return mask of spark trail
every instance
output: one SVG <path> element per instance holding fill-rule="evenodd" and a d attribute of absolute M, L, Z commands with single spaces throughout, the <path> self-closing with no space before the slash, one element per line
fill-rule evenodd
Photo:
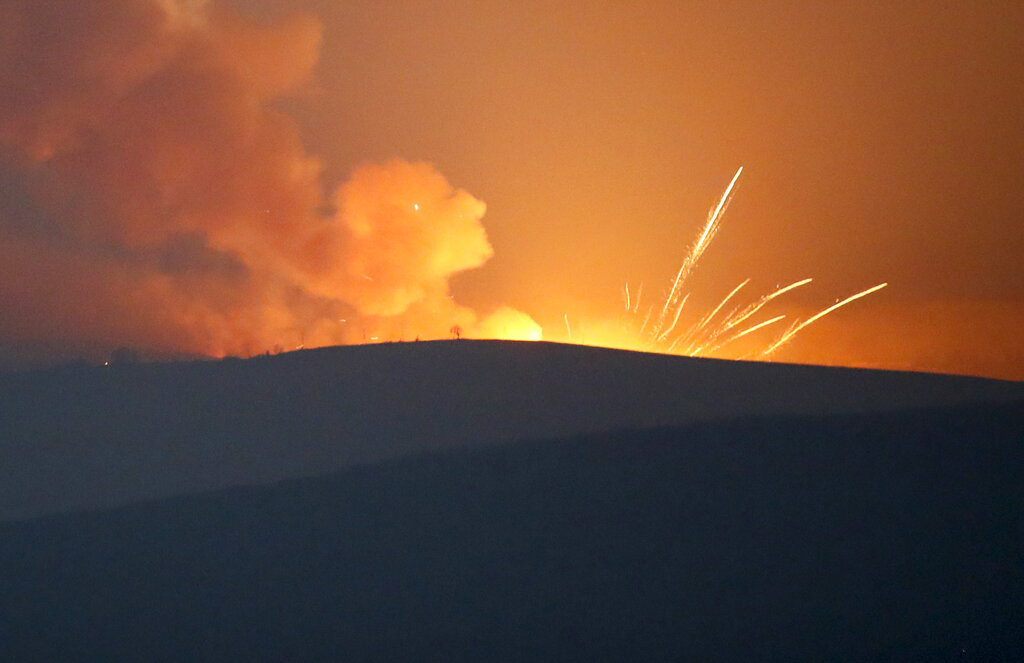
<path fill-rule="evenodd" d="M 727 207 L 735 186 L 744 169 L 740 166 L 716 206 L 709 212 L 708 219 L 700 235 L 682 264 L 673 282 L 670 292 L 663 305 L 654 329 L 654 334 L 659 336 L 670 308 L 676 307 L 678 302 L 683 285 L 717 232 L 722 217 Z"/>
<path fill-rule="evenodd" d="M 804 321 L 796 323 L 780 338 L 762 352 L 762 356 L 768 356 L 791 339 L 795 334 L 812 323 L 830 313 L 850 303 L 867 295 L 882 289 L 888 285 L 887 283 L 881 283 L 849 297 L 825 309 Z"/>
<path fill-rule="evenodd" d="M 741 166 L 735 173 L 716 205 L 709 210 L 707 220 L 696 240 L 689 250 L 672 282 L 664 301 L 650 306 L 641 320 L 639 315 L 642 284 L 633 294 L 627 281 L 623 291 L 625 309 L 634 330 L 629 334 L 639 339 L 644 350 L 693 356 L 706 356 L 733 342 L 773 325 L 787 317 L 781 314 L 759 321 L 753 319 L 762 309 L 781 296 L 812 282 L 810 277 L 776 288 L 745 306 L 736 306 L 721 316 L 721 320 L 712 324 L 726 306 L 750 282 L 749 278 L 738 284 L 709 312 L 681 332 L 676 332 L 690 293 L 686 289 L 687 280 L 717 233 L 743 170 Z M 783 333 L 768 343 L 756 354 L 766 358 L 788 342 L 800 331 L 831 312 L 886 287 L 887 283 L 881 283 L 837 302 L 803 321 L 797 320 Z"/>

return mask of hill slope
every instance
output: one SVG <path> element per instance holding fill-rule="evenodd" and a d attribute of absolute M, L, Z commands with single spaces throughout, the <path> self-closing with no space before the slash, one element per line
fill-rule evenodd
<path fill-rule="evenodd" d="M 1024 384 L 961 377 L 680 358 L 557 344 L 459 341 L 330 348 L 248 360 L 130 365 L 0 374 L 0 521 L 103 506 L 317 474 L 425 450 L 485 445 L 506 441 L 560 437 L 618 429 L 672 426 L 752 415 L 875 412 L 945 404 L 1000 402 L 1024 397 Z"/>
<path fill-rule="evenodd" d="M 1024 657 L 1024 452 L 1024 401 L 854 415 L 769 416 L 429 453 L 353 468 L 332 475 L 0 526 L 0 658 L 7 660 L 489 660 L 732 660 L 918 660 L 1017 661 Z"/>

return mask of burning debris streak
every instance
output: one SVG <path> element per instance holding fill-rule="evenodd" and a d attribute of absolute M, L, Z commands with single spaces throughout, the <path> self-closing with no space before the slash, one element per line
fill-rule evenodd
<path fill-rule="evenodd" d="M 654 330 L 655 335 L 659 335 L 669 309 L 676 306 L 683 286 L 687 278 L 716 234 L 722 217 L 727 207 L 735 186 L 744 168 L 740 167 L 735 174 L 716 206 L 709 213 L 708 219 L 700 235 L 682 264 L 672 284 L 670 292 L 663 305 Z"/>
<path fill-rule="evenodd" d="M 811 283 L 813 279 L 807 278 L 780 288 L 763 297 L 756 303 L 740 314 L 729 319 L 723 326 L 725 330 L 729 330 L 743 322 L 754 314 L 767 304 L 783 294 L 801 286 Z"/>
<path fill-rule="evenodd" d="M 709 353 L 714 351 L 729 343 L 745 336 L 757 330 L 780 321 L 785 318 L 785 315 L 778 315 L 778 316 L 754 325 L 707 349 Z"/>
<path fill-rule="evenodd" d="M 888 285 L 887 283 L 882 283 L 855 294 L 827 308 L 804 321 L 796 323 L 781 337 L 774 343 L 762 352 L 762 356 L 768 356 L 781 346 L 786 343 L 798 332 L 812 323 L 830 313 L 856 300 L 882 289 Z"/>
<path fill-rule="evenodd" d="M 694 334 L 703 330 L 724 306 L 729 301 L 751 280 L 748 278 L 735 287 L 723 300 L 696 325 L 692 327 L 684 334 L 679 336 L 670 347 L 670 350 L 674 350 L 676 346 L 689 340 Z"/>
<path fill-rule="evenodd" d="M 664 341 L 675 328 L 678 322 L 683 309 L 689 296 L 688 292 L 679 302 L 678 306 L 676 307 L 676 311 L 671 324 L 667 329 L 658 336 L 658 342 Z"/>
<path fill-rule="evenodd" d="M 692 356 L 705 356 L 717 352 L 727 345 L 777 323 L 787 317 L 782 314 L 757 322 L 751 322 L 752 318 L 766 306 L 783 295 L 812 282 L 810 277 L 777 288 L 744 307 L 733 308 L 720 322 L 712 323 L 729 302 L 750 282 L 749 278 L 738 284 L 710 311 L 682 332 L 674 335 L 690 293 L 686 289 L 686 282 L 716 234 L 743 170 L 741 166 L 736 172 L 717 203 L 709 212 L 707 220 L 697 239 L 691 247 L 671 284 L 668 294 L 660 305 L 650 307 L 641 322 L 638 313 L 642 285 L 633 297 L 627 281 L 624 288 L 625 309 L 630 319 L 631 335 L 638 339 L 639 348 L 649 351 Z M 797 320 L 782 334 L 766 345 L 756 354 L 766 358 L 792 339 L 799 331 L 828 314 L 850 303 L 886 287 L 886 282 L 857 293 L 801 321 Z M 631 348 L 638 344 L 628 343 Z"/>

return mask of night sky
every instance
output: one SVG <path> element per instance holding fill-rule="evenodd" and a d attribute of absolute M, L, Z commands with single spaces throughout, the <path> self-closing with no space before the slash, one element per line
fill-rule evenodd
<path fill-rule="evenodd" d="M 1024 379 L 1024 268 L 1024 124 L 1024 5 L 990 2 L 910 3 L 720 2 L 565 3 L 389 2 L 318 0 L 113 0 L 105 3 L 4 1 L 0 10 L 0 342 L 64 339 L 218 354 L 263 352 L 273 346 L 444 337 L 456 323 L 471 336 L 535 337 L 558 340 L 595 342 L 622 317 L 622 285 L 643 285 L 652 301 L 663 295 L 707 214 L 739 165 L 745 170 L 718 235 L 692 275 L 687 315 L 697 318 L 749 276 L 748 299 L 804 277 L 816 280 L 772 304 L 772 315 L 806 316 L 879 282 L 890 286 L 817 322 L 772 356 L 775 360 L 938 371 Z"/>

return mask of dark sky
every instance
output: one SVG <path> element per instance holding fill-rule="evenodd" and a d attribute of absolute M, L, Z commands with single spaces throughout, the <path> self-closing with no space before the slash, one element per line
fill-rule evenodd
<path fill-rule="evenodd" d="M 360 164 L 398 159 L 430 162 L 449 183 L 488 205 L 483 221 L 494 257 L 478 246 L 476 257 L 450 266 L 451 292 L 461 305 L 483 312 L 505 304 L 533 317 L 552 341 L 565 339 L 567 317 L 578 341 L 589 327 L 592 341 L 620 314 L 623 283 L 644 284 L 649 297 L 663 295 L 707 213 L 739 165 L 746 168 L 721 230 L 690 279 L 690 314 L 697 316 L 750 276 L 748 299 L 806 276 L 816 281 L 773 303 L 775 313 L 803 317 L 881 281 L 890 286 L 815 323 L 776 354 L 775 359 L 961 372 L 1024 379 L 1024 267 L 1024 124 L 1024 6 L 999 2 L 901 3 L 735 2 L 495 3 L 440 1 L 230 0 L 239 11 L 268 24 L 300 11 L 322 29 L 315 68 L 316 35 L 294 18 L 257 40 L 225 49 L 241 69 L 273 70 L 301 41 L 312 54 L 296 58 L 292 75 L 258 99 L 293 119 L 302 148 L 282 140 L 295 155 L 320 159 L 319 188 L 328 196 Z M 38 201 L 36 175 L 25 171 L 7 137 L 6 176 Z M 205 234 L 218 256 L 242 254 L 253 244 L 234 237 L 219 243 Z M 375 292 L 350 294 L 343 299 L 364 313 Z M 281 267 L 314 298 L 326 293 Z M 38 326 L 8 326 L 7 336 L 35 334 Z M 303 316 L 325 315 L 319 305 L 303 301 Z M 113 40 L 122 39 L 125 22 L 110 21 Z M 33 43 L 42 55 L 52 42 L 37 38 Z M 50 205 L 37 216 L 61 216 Z M 440 281 L 424 290 L 448 292 Z M 304 194 L 287 197 L 299 209 Z M 117 6 L 154 4 L 117 0 Z"/>

